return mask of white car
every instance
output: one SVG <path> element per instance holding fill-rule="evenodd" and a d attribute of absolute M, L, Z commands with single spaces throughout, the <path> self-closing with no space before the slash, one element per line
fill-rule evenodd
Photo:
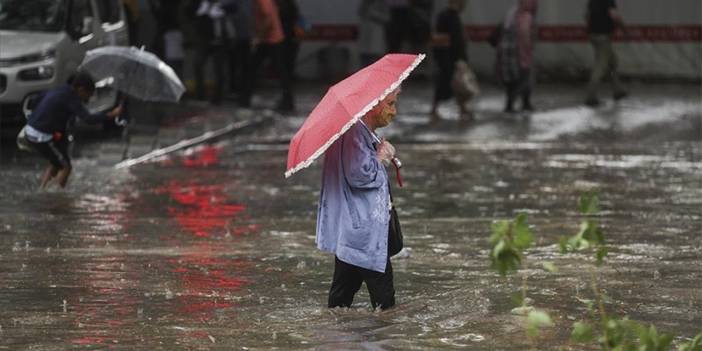
<path fill-rule="evenodd" d="M 0 0 L 0 123 L 22 121 L 31 108 L 29 103 L 34 95 L 65 83 L 82 61 L 86 51 L 97 47 L 109 45 L 128 45 L 128 26 L 125 13 L 120 0 Z M 87 106 L 93 112 L 104 111 L 116 105 L 118 97 L 117 92 L 109 88 L 109 81 L 96 82 L 96 93 Z"/>

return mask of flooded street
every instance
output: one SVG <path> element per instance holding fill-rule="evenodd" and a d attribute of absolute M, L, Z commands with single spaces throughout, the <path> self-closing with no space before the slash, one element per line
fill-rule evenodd
<path fill-rule="evenodd" d="M 463 348 L 473 350 L 526 349 L 529 344 L 520 318 L 510 313 L 514 305 L 509 296 L 521 288 L 521 276 L 501 277 L 488 267 L 490 223 L 526 212 L 536 240 L 527 256 L 528 294 L 535 306 L 549 312 L 556 326 L 544 329 L 536 349 L 594 349 L 568 341 L 574 322 L 586 316 L 592 254 L 559 254 L 558 239 L 578 232 L 577 198 L 592 188 L 600 190 L 601 222 L 611 252 L 605 265 L 596 270 L 609 313 L 656 325 L 658 329 L 675 334 L 677 343 L 702 331 L 702 174 L 701 107 L 699 89 L 681 88 L 664 97 L 642 89 L 639 99 L 596 110 L 574 107 L 575 97 L 537 100 L 540 111 L 527 118 L 500 115 L 501 95 L 489 92 L 476 104 L 477 122 L 459 126 L 452 109 L 441 110 L 448 118 L 437 126 L 426 126 L 426 91 L 410 85 L 403 94 L 398 122 L 383 133 L 395 144 L 403 163 L 404 188 L 393 190 L 408 249 L 393 260 L 398 306 L 386 312 L 373 312 L 364 286 L 350 310 L 328 310 L 326 304 L 334 258 L 317 250 L 314 240 L 320 181 L 320 162 L 286 180 L 283 176 L 287 155 L 287 141 L 320 95 L 303 96 L 299 115 L 278 119 L 274 125 L 246 135 L 201 145 L 145 164 L 115 171 L 108 150 L 119 153 L 118 141 L 108 140 L 101 149 L 85 145 L 73 164 L 76 171 L 66 191 L 35 192 L 41 161 L 15 154 L 3 155 L 0 207 L 0 349 L 61 350 L 71 348 L 105 349 L 406 350 Z M 541 261 L 553 261 L 560 271 L 552 274 L 541 268 Z"/>

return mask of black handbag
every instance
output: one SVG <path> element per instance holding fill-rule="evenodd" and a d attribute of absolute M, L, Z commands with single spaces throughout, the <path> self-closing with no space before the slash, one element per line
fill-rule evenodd
<path fill-rule="evenodd" d="M 388 236 L 388 256 L 391 257 L 399 253 L 403 248 L 403 236 L 400 224 L 398 215 L 394 205 L 390 208 L 390 216 Z M 390 192 L 390 198 L 392 203 L 392 195 Z"/>

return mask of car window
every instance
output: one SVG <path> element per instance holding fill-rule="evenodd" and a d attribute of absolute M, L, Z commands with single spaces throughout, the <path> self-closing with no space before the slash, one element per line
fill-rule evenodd
<path fill-rule="evenodd" d="M 61 0 L 0 0 L 0 30 L 46 31 L 47 32 L 53 32 L 58 31 L 63 28 L 65 14 Z"/>
<path fill-rule="evenodd" d="M 81 33 L 82 30 L 85 23 L 85 18 L 93 17 L 93 13 L 91 4 L 90 0 L 72 0 L 72 6 L 71 11 L 69 17 L 69 25 L 72 31 L 76 33 Z"/>
<path fill-rule="evenodd" d="M 97 0 L 96 2 L 101 19 L 102 23 L 113 24 L 120 22 L 121 18 L 120 7 L 120 0 Z"/>

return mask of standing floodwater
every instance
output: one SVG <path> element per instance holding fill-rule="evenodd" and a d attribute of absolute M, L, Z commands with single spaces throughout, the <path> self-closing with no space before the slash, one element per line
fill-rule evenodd
<path fill-rule="evenodd" d="M 364 286 L 350 310 L 328 310 L 326 304 L 334 258 L 317 250 L 314 240 L 320 173 L 318 164 L 286 180 L 283 176 L 288 146 L 282 142 L 303 116 L 278 121 L 272 128 L 246 137 L 256 147 L 242 148 L 242 138 L 199 147 L 153 162 L 117 171 L 84 148 L 74 162 L 75 174 L 67 191 L 37 192 L 33 158 L 3 155 L 0 194 L 0 348 L 53 350 L 80 347 L 103 349 L 381 349 L 524 349 L 527 341 L 519 318 L 512 315 L 510 295 L 521 288 L 519 278 L 502 279 L 489 268 L 487 239 L 492 221 L 527 213 L 537 242 L 529 252 L 529 298 L 551 314 L 556 326 L 545 330 L 539 349 L 567 346 L 572 323 L 587 313 L 584 300 L 590 299 L 586 255 L 559 255 L 558 238 L 578 232 L 577 198 L 585 189 L 600 188 L 601 224 L 611 246 L 608 262 L 599 272 L 609 312 L 656 325 L 658 329 L 691 338 L 702 326 L 702 256 L 699 235 L 702 230 L 702 145 L 693 128 L 699 128 L 699 102 L 693 98 L 667 99 L 667 105 L 651 100 L 595 111 L 557 106 L 566 99 L 540 102 L 550 107 L 526 120 L 513 121 L 490 112 L 502 99 L 489 93 L 479 104 L 476 124 L 456 128 L 451 119 L 429 129 L 422 124 L 429 107 L 419 102 L 424 90 L 410 87 L 405 90 L 396 126 L 386 133 L 402 157 L 405 188 L 393 192 L 409 252 L 393 260 L 398 307 L 384 313 L 372 312 Z M 561 269 L 555 274 L 546 272 L 535 262 L 551 260 Z"/>

